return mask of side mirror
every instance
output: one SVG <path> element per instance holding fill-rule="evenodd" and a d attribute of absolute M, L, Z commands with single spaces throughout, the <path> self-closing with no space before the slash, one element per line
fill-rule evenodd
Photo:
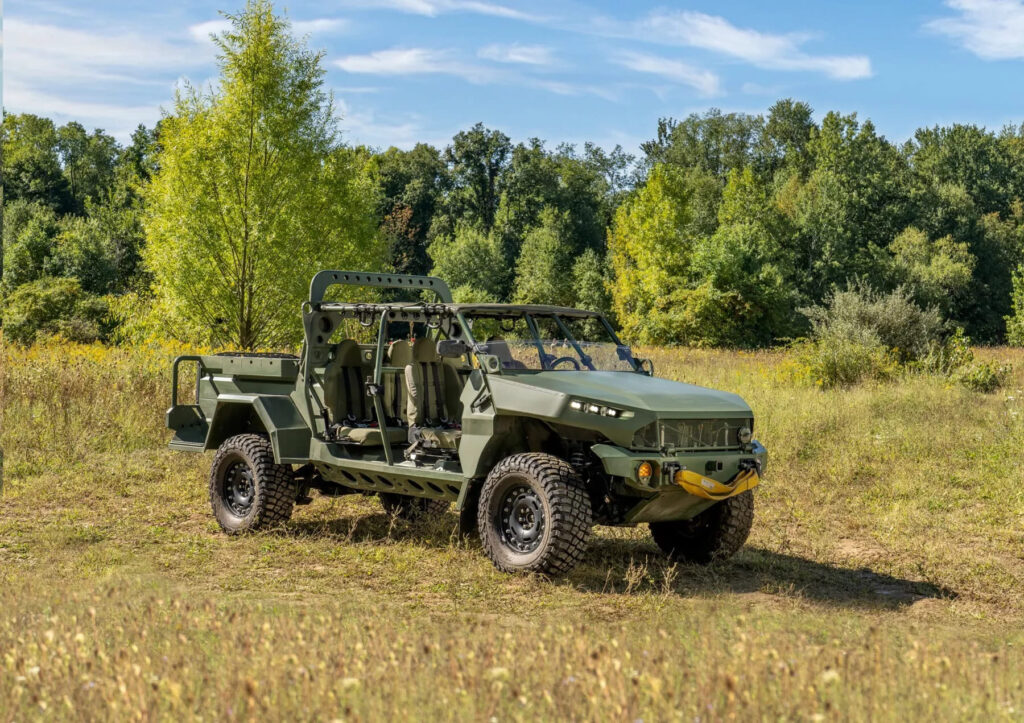
<path fill-rule="evenodd" d="M 497 356 L 486 354 L 478 354 L 477 357 L 481 367 L 485 372 L 492 373 L 496 373 L 501 371 L 502 365 L 500 360 Z"/>
<path fill-rule="evenodd" d="M 638 366 L 641 372 L 653 377 L 654 375 L 654 365 L 652 360 L 648 358 L 643 359 L 638 359 Z"/>
<path fill-rule="evenodd" d="M 470 351 L 470 347 L 465 341 L 457 339 L 446 339 L 437 342 L 437 353 L 443 358 L 458 358 L 464 356 Z"/>

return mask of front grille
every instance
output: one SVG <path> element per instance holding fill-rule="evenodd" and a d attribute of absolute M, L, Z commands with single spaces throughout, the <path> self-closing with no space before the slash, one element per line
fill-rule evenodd
<path fill-rule="evenodd" d="M 753 419 L 687 419 L 685 420 L 661 420 L 645 426 L 635 434 L 633 448 L 641 450 L 652 450 L 659 449 L 692 451 L 705 450 L 721 450 L 738 449 L 742 447 L 738 439 L 738 432 L 743 427 L 753 428 Z"/>

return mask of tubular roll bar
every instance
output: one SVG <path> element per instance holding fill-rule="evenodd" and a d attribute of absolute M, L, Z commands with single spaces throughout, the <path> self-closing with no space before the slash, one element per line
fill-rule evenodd
<path fill-rule="evenodd" d="M 438 277 L 385 273 L 374 273 L 332 270 L 324 270 L 317 273 L 313 278 L 310 285 L 309 303 L 315 306 L 323 301 L 325 293 L 330 286 L 339 285 L 403 289 L 415 291 L 429 290 L 434 292 L 441 303 L 452 303 L 452 295 L 447 283 Z"/>
<path fill-rule="evenodd" d="M 197 355 L 182 355 L 174 359 L 172 367 L 172 407 L 178 407 L 179 368 L 180 362 L 194 362 L 197 364 L 196 379 L 196 388 L 195 390 L 196 402 L 198 404 L 200 389 L 200 381 L 203 375 L 203 368 L 202 357 Z"/>

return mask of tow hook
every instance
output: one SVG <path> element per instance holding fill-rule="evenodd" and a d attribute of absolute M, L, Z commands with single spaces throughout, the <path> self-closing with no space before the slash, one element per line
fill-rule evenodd
<path fill-rule="evenodd" d="M 759 470 L 753 460 L 745 460 L 739 464 L 740 470 L 728 483 L 722 483 L 693 471 L 684 469 L 678 471 L 674 476 L 675 482 L 688 492 L 696 496 L 711 500 L 719 501 L 742 493 L 757 486 L 760 481 Z M 744 465 L 745 461 L 753 464 Z"/>

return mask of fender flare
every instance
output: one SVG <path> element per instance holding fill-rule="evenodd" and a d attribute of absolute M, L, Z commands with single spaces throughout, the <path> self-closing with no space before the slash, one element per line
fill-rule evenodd
<path fill-rule="evenodd" d="M 205 450 L 217 449 L 226 438 L 245 432 L 261 432 L 269 435 L 276 463 L 283 464 L 304 464 L 309 461 L 311 430 L 290 397 L 282 395 L 223 394 L 218 396 L 205 443 Z"/>

